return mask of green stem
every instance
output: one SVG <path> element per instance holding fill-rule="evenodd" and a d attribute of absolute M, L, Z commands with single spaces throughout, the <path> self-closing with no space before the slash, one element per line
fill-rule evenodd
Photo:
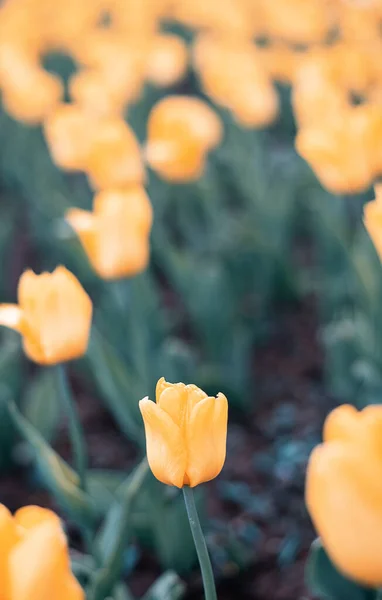
<path fill-rule="evenodd" d="M 82 491 L 86 491 L 87 456 L 83 430 L 72 393 L 70 389 L 66 372 L 64 365 L 60 364 L 55 367 L 56 369 L 59 393 L 65 409 L 68 418 L 69 432 L 74 462 L 74 466 L 79 476 L 80 487 Z"/>
<path fill-rule="evenodd" d="M 188 486 L 183 486 L 183 494 L 192 534 L 197 554 L 202 575 L 205 596 L 205 600 L 217 600 L 216 590 L 211 562 L 205 540 L 200 523 L 195 502 L 193 489 Z"/>

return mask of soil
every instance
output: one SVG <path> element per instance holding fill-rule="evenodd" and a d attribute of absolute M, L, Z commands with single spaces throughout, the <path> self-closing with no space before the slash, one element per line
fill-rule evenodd
<path fill-rule="evenodd" d="M 208 511 L 211 521 L 208 538 L 219 578 L 218 594 L 220 600 L 306 600 L 310 597 L 304 583 L 304 564 L 314 533 L 304 506 L 304 473 L 311 448 L 319 441 L 323 420 L 333 403 L 324 390 L 322 372 L 323 358 L 318 344 L 315 307 L 313 298 L 306 298 L 303 303 L 279 315 L 274 328 L 276 332 L 268 344 L 258 350 L 255 357 L 256 395 L 251 413 L 245 415 L 245 421 L 236 420 L 230 423 L 226 464 L 220 477 L 205 487 Z M 118 431 L 113 421 L 103 407 L 92 398 L 79 394 L 78 401 L 82 420 L 84 424 L 92 467 L 126 469 L 135 462 L 135 450 Z M 52 499 L 29 480 L 26 472 L 19 470 L 0 478 L 0 499 L 12 510 L 31 503 L 52 507 Z M 130 582 L 133 592 L 140 596 L 160 572 L 154 558 L 143 553 Z M 221 523 L 239 539 L 239 551 L 219 561 L 219 527 Z M 196 570 L 187 580 L 187 600 L 198 600 L 202 598 L 199 574 Z M 65 458 L 69 458 L 69 447 L 65 429 L 61 429 L 56 447 Z"/>

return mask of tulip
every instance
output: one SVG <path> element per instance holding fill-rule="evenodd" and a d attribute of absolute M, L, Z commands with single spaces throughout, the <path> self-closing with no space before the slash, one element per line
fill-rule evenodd
<path fill-rule="evenodd" d="M 0 535 L 1 553 L 0 560 L 1 600 L 59 600 L 85 600 L 84 592 L 71 572 L 67 541 L 59 519 L 52 511 L 35 506 L 27 506 L 17 511 L 13 517 L 4 505 L 0 505 Z"/>
<path fill-rule="evenodd" d="M 223 132 L 220 120 L 208 105 L 198 98 L 182 96 L 168 96 L 156 104 L 149 115 L 148 126 L 148 137 L 146 147 L 146 158 L 152 168 L 159 173 L 162 177 L 171 181 L 190 181 L 199 178 L 203 171 L 207 152 L 217 146 L 221 140 Z"/>
<path fill-rule="evenodd" d="M 126 124 L 122 118 L 101 119 L 92 135 L 92 146 L 86 164 L 86 170 L 92 187 L 97 190 L 124 187 L 130 185 L 143 183 L 145 175 L 139 144 L 131 128 Z"/>
<path fill-rule="evenodd" d="M 156 35 L 152 41 L 150 49 L 148 53 L 146 69 L 146 77 L 150 82 L 159 87 L 166 87 L 174 84 L 183 78 L 187 69 L 187 62 L 188 58 L 186 45 L 179 36 L 166 34 L 168 35 Z"/>
<path fill-rule="evenodd" d="M 329 556 L 338 569 L 346 576 L 364 585 L 378 587 L 382 584 L 382 405 L 369 406 L 360 412 L 350 405 L 342 405 L 329 415 L 324 426 L 323 443 L 314 450 L 308 463 L 306 486 L 306 504 L 316 529 Z"/>
<path fill-rule="evenodd" d="M 367 106 L 361 106 L 348 109 L 341 114 L 328 115 L 326 120 L 302 128 L 299 132 L 296 139 L 296 148 L 299 153 L 311 166 L 324 186 L 332 192 L 340 194 L 361 192 L 368 188 L 374 175 L 373 139 L 374 135 L 373 130 L 374 122 Z"/>
<path fill-rule="evenodd" d="M 92 314 L 92 304 L 90 299 L 75 276 L 62 266 L 58 266 L 52 274 L 46 272 L 39 275 L 30 270 L 24 272 L 20 278 L 18 288 L 18 305 L 12 304 L 0 304 L 0 324 L 16 330 L 22 335 L 25 352 L 30 359 L 42 365 L 51 365 L 77 358 L 83 355 L 87 348 L 90 330 Z"/>
<path fill-rule="evenodd" d="M 247 127 L 259 127 L 267 125 L 273 121 L 277 115 L 279 106 L 278 96 L 263 65 L 259 54 L 253 44 L 245 40 L 240 41 L 202 34 L 194 45 L 194 63 L 200 77 L 204 90 L 214 101 L 230 110 L 241 125 Z"/>
<path fill-rule="evenodd" d="M 100 277 L 107 280 L 136 275 L 147 267 L 149 259 L 149 235 L 152 222 L 152 207 L 144 189 L 139 186 L 134 186 L 130 188 L 118 190 L 107 190 L 99 193 L 94 200 L 94 208 L 93 212 L 76 209 L 70 209 L 66 215 L 66 219 L 76 232 L 92 266 Z"/>
<path fill-rule="evenodd" d="M 77 171 L 85 170 L 87 160 L 91 149 L 92 135 L 97 124 L 94 118 L 78 105 L 74 104 L 62 104 L 57 106 L 53 112 L 45 119 L 44 126 L 44 132 L 47 143 L 53 159 L 56 165 L 64 170 Z"/>
<path fill-rule="evenodd" d="M 382 261 L 382 184 L 374 185 L 375 195 L 376 197 L 374 201 L 368 202 L 364 207 L 364 224 L 379 256 Z"/>
<path fill-rule="evenodd" d="M 69 93 L 72 101 L 79 105 L 86 112 L 102 115 L 123 115 L 128 96 L 125 92 L 123 81 L 117 81 L 115 86 L 108 76 L 109 71 L 103 71 L 95 69 L 85 69 L 72 76 L 69 82 Z"/>
<path fill-rule="evenodd" d="M 307 44 L 324 41 L 334 23 L 332 11 L 328 8 L 327 3 L 320 0 L 273 0 L 270 2 L 266 0 L 261 2 L 266 29 L 269 36 L 275 38 L 279 38 L 290 43 L 301 44 Z"/>
<path fill-rule="evenodd" d="M 13 118 L 31 125 L 35 125 L 41 123 L 55 108 L 59 103 L 63 94 L 63 86 L 60 80 L 55 76 L 50 74 L 43 69 L 37 66 L 25 64 L 25 68 L 20 70 L 20 76 L 16 78 L 14 73 L 1 76 L 1 83 L 2 87 L 4 108 Z"/>
<path fill-rule="evenodd" d="M 158 381 L 156 392 L 156 404 L 145 397 L 139 404 L 145 427 L 148 462 L 155 477 L 163 483 L 181 488 L 186 485 L 192 487 L 215 478 L 220 472 L 225 462 L 228 407 L 227 397 L 220 393 L 215 397 L 210 397 L 195 385 L 186 385 L 182 383 L 170 384 L 163 378 Z"/>

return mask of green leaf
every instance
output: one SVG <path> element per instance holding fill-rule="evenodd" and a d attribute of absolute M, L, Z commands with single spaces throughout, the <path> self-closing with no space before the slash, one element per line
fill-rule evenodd
<path fill-rule="evenodd" d="M 185 589 L 185 585 L 175 572 L 171 571 L 167 571 L 157 579 L 144 596 L 142 600 L 178 600 L 184 596 Z"/>
<path fill-rule="evenodd" d="M 32 380 L 27 387 L 22 403 L 23 413 L 29 423 L 31 423 L 47 442 L 51 442 L 54 438 L 59 425 L 61 413 L 58 396 L 56 390 L 56 384 L 53 370 L 46 369 L 39 372 Z"/>
<path fill-rule="evenodd" d="M 60 458 L 58 454 L 48 445 L 42 436 L 22 415 L 12 401 L 7 404 L 9 414 L 14 424 L 17 428 L 20 434 L 28 441 L 35 452 L 35 460 L 41 472 L 45 484 L 74 520 L 80 525 L 85 524 L 90 527 L 95 526 L 100 515 L 97 510 L 94 502 L 90 496 L 82 491 L 78 485 L 78 476 L 68 464 Z"/>
<path fill-rule="evenodd" d="M 320 540 L 316 539 L 312 544 L 306 567 L 306 577 L 307 583 L 314 595 L 326 600 L 376 600 L 376 590 L 364 587 L 356 583 L 349 580 L 338 572 L 329 558 Z"/>
<path fill-rule="evenodd" d="M 129 437 L 141 445 L 144 444 L 143 425 L 138 406 L 138 402 L 145 394 L 141 392 L 140 383 L 129 370 L 128 366 L 120 357 L 111 345 L 105 340 L 100 332 L 93 329 L 88 351 L 84 359 L 90 363 L 92 375 L 105 402 L 115 418 L 122 431 Z"/>

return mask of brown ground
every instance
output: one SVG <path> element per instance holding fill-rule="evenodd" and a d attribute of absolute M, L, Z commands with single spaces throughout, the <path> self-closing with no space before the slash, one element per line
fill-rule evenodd
<path fill-rule="evenodd" d="M 253 405 L 253 411 L 245 416 L 245 422 L 236 421 L 230 424 L 227 459 L 222 475 L 214 482 L 206 487 L 209 514 L 213 519 L 209 539 L 214 556 L 218 547 L 219 534 L 215 526 L 221 522 L 238 536 L 250 559 L 246 568 L 238 572 L 237 561 L 225 559 L 220 563 L 214 559 L 220 574 L 219 600 L 300 600 L 309 598 L 304 582 L 304 562 L 313 534 L 303 503 L 303 484 L 306 461 L 312 446 L 318 442 L 323 419 L 330 407 L 330 401 L 324 394 L 322 383 L 322 356 L 317 344 L 314 304 L 310 299 L 278 318 L 277 333 L 266 346 L 258 350 L 255 361 L 257 397 Z M 134 461 L 135 451 L 117 430 L 113 422 L 102 406 L 85 396 L 80 396 L 79 403 L 93 468 L 127 468 Z M 29 503 L 51 504 L 50 496 L 32 486 L 25 473 L 19 471 L 0 478 L 0 499 L 12 510 Z M 139 596 L 160 571 L 153 557 L 143 554 L 133 575 L 132 590 Z M 188 600 L 198 600 L 202 597 L 199 578 L 196 572 L 189 577 Z M 66 432 L 62 430 L 57 445 L 62 455 L 69 456 Z"/>

